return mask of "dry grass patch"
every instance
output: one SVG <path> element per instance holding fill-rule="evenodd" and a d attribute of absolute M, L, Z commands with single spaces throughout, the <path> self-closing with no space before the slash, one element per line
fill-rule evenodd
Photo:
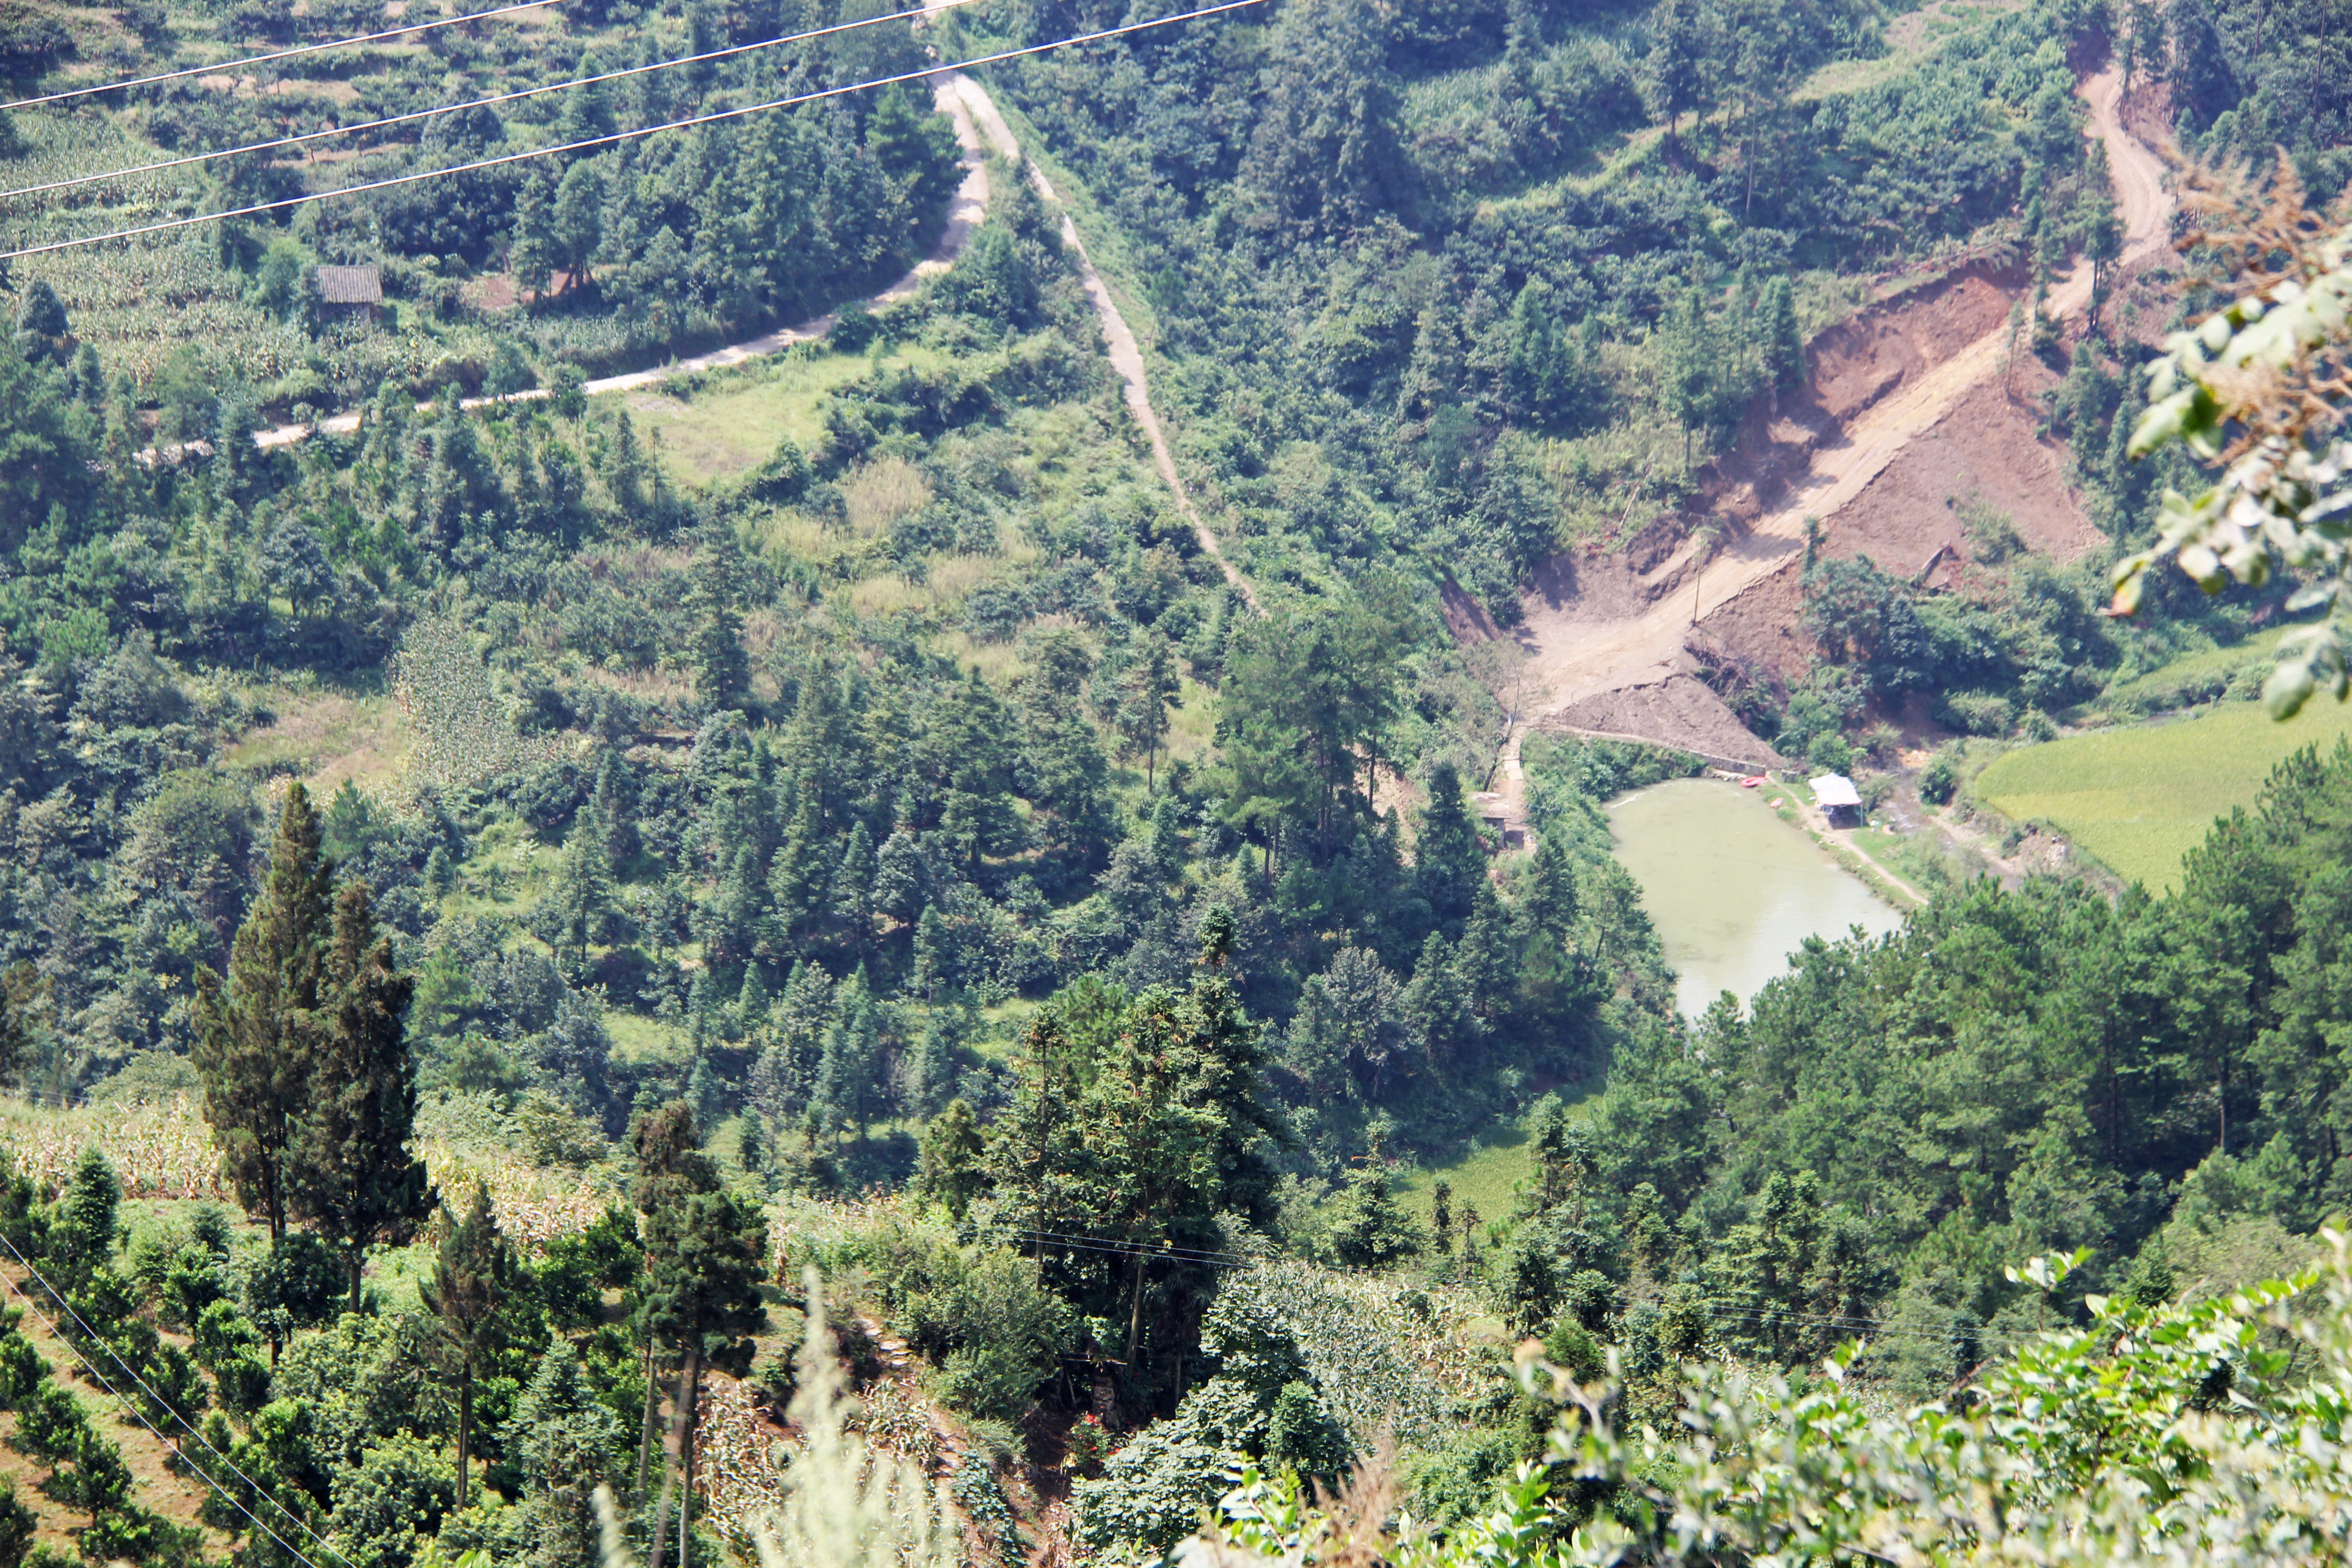
<path fill-rule="evenodd" d="M 991 557 L 969 554 L 936 554 L 928 563 L 927 580 L 933 593 L 943 606 L 961 603 L 976 588 L 995 575 L 998 563 Z"/>
<path fill-rule="evenodd" d="M 872 537 L 887 530 L 892 522 L 929 504 L 933 495 L 929 482 L 918 468 L 902 458 L 890 456 L 861 466 L 844 479 L 840 486 L 851 531 L 859 538 Z"/>
<path fill-rule="evenodd" d="M 412 743 L 407 720 L 388 694 L 362 696 L 329 692 L 311 694 L 283 693 L 272 700 L 275 721 L 241 737 L 226 753 L 229 766 L 274 773 L 290 767 L 302 776 L 314 794 L 330 795 L 348 779 L 366 790 L 391 778 Z"/>
<path fill-rule="evenodd" d="M 962 629 L 940 634 L 932 640 L 937 652 L 953 660 L 960 668 L 977 668 L 992 685 L 1002 687 L 1021 673 L 1024 667 L 1013 645 L 1008 642 L 982 642 Z"/>
<path fill-rule="evenodd" d="M 892 573 L 865 579 L 850 585 L 847 592 L 850 604 L 860 612 L 867 614 L 884 614 L 926 607 L 931 603 L 931 595 L 926 588 L 911 582 L 902 574 Z"/>
<path fill-rule="evenodd" d="M 786 556 L 807 560 L 820 560 L 833 552 L 834 533 L 822 521 L 793 510 L 778 511 L 751 525 L 749 531 L 751 544 L 761 552 L 772 556 Z"/>

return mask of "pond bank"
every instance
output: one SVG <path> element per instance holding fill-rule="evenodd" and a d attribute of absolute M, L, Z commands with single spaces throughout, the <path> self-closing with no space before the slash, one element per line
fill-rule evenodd
<path fill-rule="evenodd" d="M 1787 971 L 1787 956 L 1811 935 L 1837 939 L 1857 925 L 1874 936 L 1898 929 L 1902 917 L 1801 833 L 1779 818 L 1759 794 L 1717 779 L 1669 780 L 1622 797 L 1608 807 L 1618 859 L 1642 888 L 1642 900 L 1677 977 L 1677 1005 L 1685 1016 L 1696 1017 L 1726 989 L 1747 1002 L 1762 984 Z"/>

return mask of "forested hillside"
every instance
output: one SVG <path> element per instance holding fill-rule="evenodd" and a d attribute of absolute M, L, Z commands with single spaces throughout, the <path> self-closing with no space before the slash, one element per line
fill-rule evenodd
<path fill-rule="evenodd" d="M 2299 754 L 2191 857 L 2177 893 L 1912 866 L 1926 901 L 1893 936 L 1810 941 L 1772 984 L 1688 1019 L 1604 808 L 1627 791 L 1706 771 L 1694 753 L 1526 726 L 1537 704 L 1511 627 L 1614 573 L 1746 549 L 1734 508 L 1845 343 L 1965 288 L 2009 304 L 2003 394 L 2087 531 L 2061 559 L 1981 497 L 1953 496 L 1961 557 L 1880 563 L 1834 516 L 1808 529 L 1790 621 L 1701 672 L 1755 745 L 1937 805 L 1962 788 L 1958 743 L 2180 700 L 2180 655 L 2235 648 L 2325 571 L 2341 360 L 2304 377 L 2302 490 L 2263 490 L 2276 560 L 2182 522 L 2231 428 L 2264 431 L 2272 403 L 2166 402 L 2158 344 L 2290 257 L 2324 326 L 2352 139 L 2352 33 L 2330 6 L 2222 3 L 1410 5 L 1289 0 L 1064 49 L 1062 40 L 1175 14 L 980 1 L 914 20 L 876 7 L 577 1 L 472 20 L 424 5 L 26 5 L 0 20 L 0 1563 L 542 1564 L 641 1562 L 1154 1560 L 1225 1493 L 1234 1551 L 1681 1560 L 1673 1509 L 1753 1555 L 1820 1497 L 1633 1445 L 1787 1424 L 1870 1551 L 1930 1528 L 1893 1474 L 1993 1487 L 1935 1432 L 2001 1433 L 2021 1522 L 2119 1467 L 2201 1500 L 2242 1470 L 2191 1462 L 2157 1412 L 2229 1409 L 2232 1454 L 2331 1407 L 2336 1320 L 2272 1325 L 2226 1291 L 2304 1268 L 2347 1203 L 2341 942 L 2352 750 Z M 2310 203 L 2283 226 L 2124 267 L 2116 184 L 2082 91 L 2112 70 L 2132 134 L 2290 170 Z M 2106 615 L 2114 566 L 2157 531 L 2192 573 L 2150 566 L 2134 619 Z M 2022 1407 L 2054 1384 L 2146 1391 L 2095 1443 L 2097 1401 Z M 634 140 L 622 132 L 836 89 L 839 95 Z M 968 79 L 856 85 L 1030 47 Z"/>

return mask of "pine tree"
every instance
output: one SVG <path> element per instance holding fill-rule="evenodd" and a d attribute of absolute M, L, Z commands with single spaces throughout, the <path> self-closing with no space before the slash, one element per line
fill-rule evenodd
<path fill-rule="evenodd" d="M 1766 290 L 1765 311 L 1768 321 L 1767 351 L 1769 384 L 1780 389 L 1801 385 L 1805 379 L 1804 341 L 1795 308 L 1792 287 L 1787 276 L 1775 277 Z"/>
<path fill-rule="evenodd" d="M 569 1339 L 553 1335 L 530 1383 L 515 1405 L 513 1446 L 520 1462 L 535 1551 L 532 1562 L 583 1564 L 596 1560 L 591 1500 L 595 1489 L 611 1480 L 612 1453 L 618 1433 L 618 1421 L 600 1398 Z"/>
<path fill-rule="evenodd" d="M 735 1026 L 738 1032 L 747 1033 L 767 1025 L 770 1012 L 770 999 L 759 964 L 747 964 L 734 1005 Z"/>
<path fill-rule="evenodd" d="M 1650 16 L 1653 47 L 1639 68 L 1639 85 L 1649 113 L 1665 119 L 1669 146 L 1674 144 L 1681 114 L 1702 106 L 1706 70 L 1706 17 L 1699 0 L 1662 0 Z"/>
<path fill-rule="evenodd" d="M 640 845 L 632 817 L 636 785 L 625 754 L 617 748 L 607 749 L 599 766 L 596 785 L 592 803 L 593 817 L 602 830 L 608 864 L 614 868 L 623 867 L 637 854 Z"/>
<path fill-rule="evenodd" d="M 1179 697 L 1181 687 L 1171 650 L 1165 637 L 1153 632 L 1141 638 L 1142 645 L 1119 676 L 1116 725 L 1130 753 L 1140 751 L 1147 762 L 1147 795 L 1154 789 L 1156 751 L 1168 730 L 1168 709 Z"/>
<path fill-rule="evenodd" d="M 986 1144 L 970 1104 L 959 1095 L 925 1128 L 920 1145 L 918 1170 L 912 1190 L 917 1196 L 942 1205 L 960 1224 L 971 1200 L 988 1188 L 984 1162 Z"/>
<path fill-rule="evenodd" d="M 776 929 L 786 946 L 796 946 L 807 939 L 828 913 L 833 879 L 842 849 L 837 833 L 824 820 L 816 791 L 803 789 L 788 829 L 770 865 L 768 885 Z"/>
<path fill-rule="evenodd" d="M 409 1152 L 416 1090 L 404 1019 L 416 983 L 413 974 L 394 970 L 389 940 L 376 935 L 367 888 L 358 883 L 343 889 L 335 904 L 333 940 L 321 982 L 321 1007 L 304 1022 L 304 1051 L 310 1068 L 305 1106 L 289 1152 L 286 1185 L 291 1208 L 346 1250 L 352 1311 L 361 1309 L 362 1267 L 368 1245 L 396 1237 L 430 1211 L 432 1200 L 425 1166 Z"/>
<path fill-rule="evenodd" d="M 750 689 L 749 659 L 742 643 L 742 620 L 735 605 L 740 556 L 731 530 L 723 525 L 710 530 L 696 560 L 687 608 L 696 626 L 692 651 L 697 700 L 713 709 L 740 706 Z"/>
<path fill-rule="evenodd" d="M 607 828 L 593 811 L 580 813 L 566 841 L 537 927 L 552 948 L 559 965 L 575 977 L 586 972 L 590 946 L 610 936 L 614 900 Z"/>
<path fill-rule="evenodd" d="M 1662 367 L 1663 387 L 1667 411 L 1681 424 L 1685 438 L 1685 468 L 1690 463 L 1692 433 L 1715 418 L 1717 347 L 1696 288 L 1685 289 L 1671 308 L 1662 331 Z"/>
<path fill-rule="evenodd" d="M 1486 879 L 1486 857 L 1456 771 L 1451 763 L 1440 763 L 1433 772 L 1429 785 L 1429 804 L 1423 812 L 1415 846 L 1414 889 L 1429 908 L 1433 921 L 1450 933 L 1459 931 L 1471 913 L 1477 885 Z"/>
<path fill-rule="evenodd" d="M 767 1325 L 761 1287 L 768 1276 L 766 1225 L 757 1210 L 725 1192 L 705 1191 L 664 1203 L 649 1215 L 646 1229 L 648 1266 L 643 1298 L 643 1321 L 655 1339 L 677 1348 L 682 1360 L 673 1418 L 677 1453 L 684 1458 L 677 1568 L 688 1568 L 687 1552 L 695 1481 L 695 1439 L 698 1420 L 698 1384 L 706 1367 L 744 1375 L 755 1348 L 751 1337 Z M 649 1568 L 661 1568 L 670 1484 L 667 1474 Z"/>
<path fill-rule="evenodd" d="M 571 289 L 593 287 L 593 278 L 589 268 L 603 240 L 602 219 L 606 192 L 601 172 L 593 162 L 582 162 L 566 170 L 556 189 L 551 225 L 554 259 L 564 268 Z"/>
<path fill-rule="evenodd" d="M 1539 279 L 1530 279 L 1518 294 L 1508 320 L 1509 349 L 1505 369 L 1505 383 L 1514 413 L 1536 424 L 1549 425 L 1557 422 L 1563 411 L 1560 405 L 1573 380 L 1565 363 L 1567 350 L 1549 305 L 1549 291 Z"/>
<path fill-rule="evenodd" d="M 844 984 L 837 994 L 837 1016 L 825 1033 L 812 1095 L 812 1113 L 825 1128 L 854 1127 L 863 1138 L 868 1111 L 868 1095 L 880 1065 L 879 1027 L 873 999 L 861 973 Z"/>
<path fill-rule="evenodd" d="M 64 338 L 71 333 L 68 312 L 50 284 L 45 279 L 37 279 L 25 289 L 17 321 L 18 333 L 51 340 Z"/>
<path fill-rule="evenodd" d="M 205 1085 L 205 1112 L 221 1152 L 224 1170 L 247 1211 L 265 1219 L 274 1244 L 284 1239 L 288 1218 L 287 1158 L 310 1100 L 309 1043 L 300 1021 L 320 1006 L 329 934 L 328 890 L 332 871 L 320 852 L 320 823 L 299 781 L 288 790 L 263 889 L 235 939 L 226 983 L 206 967 L 196 970 L 193 1058 Z"/>
<path fill-rule="evenodd" d="M 421 1302 L 436 1321 L 436 1352 L 458 1379 L 459 1403 L 457 1458 L 457 1508 L 467 1507 L 475 1380 L 486 1358 L 505 1340 L 502 1309 L 519 1286 L 517 1262 L 489 1205 L 486 1186 L 477 1184 L 469 1207 L 462 1217 L 445 1209 L 433 1275 L 417 1282 Z"/>
<path fill-rule="evenodd" d="M 928 1001 L 937 1001 L 942 986 L 952 984 L 952 954 L 945 921 L 936 905 L 926 905 L 916 925 L 910 984 Z"/>
<path fill-rule="evenodd" d="M 895 828 L 877 854 L 873 887 L 873 907 L 877 912 L 904 923 L 913 923 L 923 910 L 929 896 L 929 872 L 922 848 L 915 834 L 904 825 Z"/>
<path fill-rule="evenodd" d="M 110 1263 L 121 1233 L 120 1215 L 122 1187 L 111 1163 L 100 1150 L 85 1149 L 50 1214 L 46 1250 L 54 1279 L 69 1293 L 77 1292 L 101 1268 Z"/>
<path fill-rule="evenodd" d="M 877 872 L 877 862 L 871 838 L 863 819 L 854 823 L 839 863 L 833 874 L 828 900 L 833 920 L 845 931 L 853 950 L 864 948 L 875 936 L 873 888 Z"/>
<path fill-rule="evenodd" d="M 554 184 L 544 169 L 533 171 L 523 184 L 516 205 L 513 234 L 509 249 L 509 266 L 519 289 L 534 297 L 546 294 L 557 258 L 553 226 Z"/>
<path fill-rule="evenodd" d="M 692 1107 L 683 1100 L 675 1100 L 638 1119 L 630 1132 L 636 1166 L 630 1194 L 650 1243 L 649 1227 L 656 1212 L 682 1205 L 689 1197 L 716 1191 L 719 1183 L 714 1163 L 699 1150 L 699 1137 Z M 635 1489 L 640 1497 L 645 1490 L 655 1431 L 658 1385 L 655 1373 L 656 1350 L 662 1338 L 647 1279 L 641 1275 L 633 1323 L 644 1345 L 646 1395 Z"/>

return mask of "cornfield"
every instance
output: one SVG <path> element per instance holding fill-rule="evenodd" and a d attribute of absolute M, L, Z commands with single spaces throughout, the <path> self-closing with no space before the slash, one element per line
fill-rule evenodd
<path fill-rule="evenodd" d="M 777 1450 L 782 1442 L 769 1427 L 749 1384 L 731 1377 L 714 1375 L 707 1379 L 701 1394 L 695 1446 L 696 1478 L 707 1521 L 729 1537 L 748 1536 L 755 1516 L 782 1505 L 786 1492 L 783 1466 L 779 1463 Z"/>
<path fill-rule="evenodd" d="M 106 1109 L 14 1114 L 0 1123 L 0 1143 L 18 1171 L 45 1191 L 60 1186 L 83 1152 L 95 1146 L 109 1155 L 130 1197 L 231 1200 L 234 1194 L 221 1181 L 210 1129 L 185 1095 L 164 1103 L 137 1102 Z"/>
<path fill-rule="evenodd" d="M 526 742 L 518 731 L 491 683 L 481 657 L 461 623 L 452 616 L 421 616 L 409 628 L 395 659 L 395 694 L 417 742 L 403 764 L 416 783 L 448 788 L 468 785 L 548 755 L 548 743 Z"/>
<path fill-rule="evenodd" d="M 459 1148 L 443 1140 L 420 1140 L 415 1150 L 425 1162 L 435 1186 L 454 1204 L 457 1194 L 478 1184 L 486 1188 L 501 1229 L 510 1240 L 529 1252 L 541 1252 L 554 1239 L 585 1231 L 619 1195 L 606 1181 L 571 1168 L 556 1171 L 538 1167 L 519 1157 Z"/>
<path fill-rule="evenodd" d="M 850 1421 L 879 1453 L 913 1465 L 927 1474 L 936 1468 L 940 1456 L 940 1438 L 929 1406 L 909 1379 L 877 1378 L 862 1394 L 862 1408 Z"/>

